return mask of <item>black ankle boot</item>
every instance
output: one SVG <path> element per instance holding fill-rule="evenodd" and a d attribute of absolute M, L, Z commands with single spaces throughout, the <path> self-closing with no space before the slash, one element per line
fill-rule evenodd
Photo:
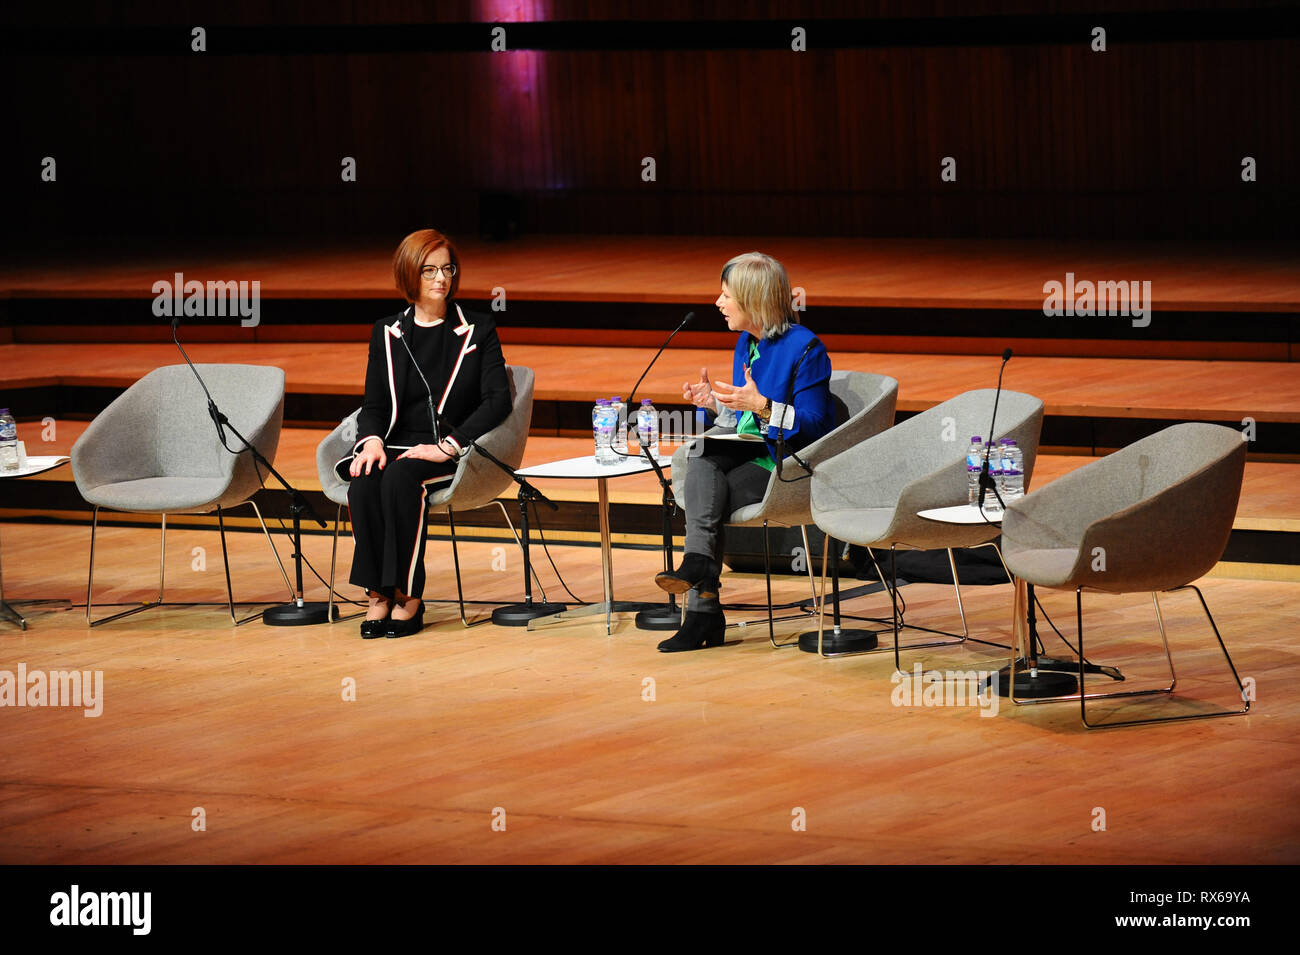
<path fill-rule="evenodd" d="M 722 612 L 708 613 L 687 611 L 682 628 L 673 636 L 658 644 L 658 649 L 663 652 L 676 652 L 694 650 L 723 645 L 726 621 Z"/>
<path fill-rule="evenodd" d="M 718 576 L 720 568 L 714 560 L 706 555 L 695 553 L 687 553 L 677 570 L 670 572 L 660 572 L 655 579 L 657 585 L 666 592 L 674 594 L 684 594 L 704 580 Z"/>

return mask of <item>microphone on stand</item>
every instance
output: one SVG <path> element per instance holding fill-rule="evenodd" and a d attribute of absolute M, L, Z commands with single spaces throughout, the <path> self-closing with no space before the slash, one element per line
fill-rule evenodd
<path fill-rule="evenodd" d="M 633 388 L 628 398 L 627 407 L 631 410 L 636 392 L 645 377 L 674 337 L 695 317 L 695 313 L 691 310 L 668 337 L 647 366 Z"/>
<path fill-rule="evenodd" d="M 673 495 L 671 482 L 666 476 L 662 467 L 647 446 L 638 424 L 637 435 L 641 454 L 650 465 L 661 485 L 662 495 L 664 567 L 666 571 L 672 571 L 672 518 L 676 504 Z M 639 629 L 658 630 L 676 630 L 680 626 L 681 613 L 677 606 L 675 595 L 670 594 L 667 605 L 647 605 L 636 614 L 635 624 Z M 627 411 L 631 413 L 636 392 L 646 376 L 675 336 L 696 316 L 692 311 L 687 313 L 682 322 L 677 326 L 660 347 L 635 384 L 628 398 Z M 626 458 L 631 456 L 621 452 Z"/>
<path fill-rule="evenodd" d="M 1003 503 L 990 474 L 989 455 L 984 454 L 979 481 L 980 494 L 978 500 L 978 506 L 982 514 L 986 493 L 992 491 L 999 504 Z M 1002 379 L 1005 366 L 1012 356 L 1012 349 L 1007 347 L 1002 354 L 1002 364 L 999 371 L 998 382 L 989 433 L 990 451 L 994 449 L 993 443 L 996 439 L 994 430 L 996 415 L 1002 384 Z"/>
<path fill-rule="evenodd" d="M 291 601 L 238 621 L 237 626 L 260 616 L 265 624 L 273 626 L 310 625 L 331 622 L 329 605 L 323 602 L 307 602 L 304 598 L 300 527 L 302 514 L 306 514 L 323 528 L 327 526 L 308 499 L 276 470 L 272 464 L 229 420 L 219 409 L 205 383 L 179 341 L 178 333 L 179 315 L 172 318 L 173 338 L 182 356 L 199 383 L 207 398 L 209 415 L 216 426 L 221 444 L 232 454 L 240 453 L 228 445 L 225 430 L 229 430 L 260 465 L 278 480 L 289 496 L 293 525 L 294 558 L 296 567 L 296 587 L 290 583 L 285 573 L 285 582 L 291 593 Z"/>
<path fill-rule="evenodd" d="M 178 329 L 180 322 L 180 315 L 175 315 L 171 320 L 173 339 L 183 358 L 200 385 L 207 399 L 207 411 L 217 430 L 218 437 L 224 448 L 232 453 L 236 453 L 228 445 L 223 425 L 223 418 L 203 380 L 181 344 L 178 335 Z"/>

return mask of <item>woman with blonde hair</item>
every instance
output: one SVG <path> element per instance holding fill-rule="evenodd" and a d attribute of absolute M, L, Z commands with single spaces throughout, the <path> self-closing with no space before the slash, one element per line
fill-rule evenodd
<path fill-rule="evenodd" d="M 763 499 L 775 466 L 779 437 L 787 452 L 795 452 L 833 429 L 833 409 L 829 387 L 831 364 L 825 348 L 814 334 L 796 322 L 788 277 L 782 264 L 768 255 L 751 251 L 731 259 L 723 268 L 717 305 L 730 330 L 739 333 L 734 355 L 731 382 L 710 381 L 707 368 L 701 368 L 700 380 L 683 384 L 683 397 L 698 407 L 718 412 L 717 424 L 734 429 L 736 439 L 700 439 L 691 454 L 682 502 L 686 519 L 685 557 L 676 571 L 660 573 L 655 582 L 669 593 L 692 592 L 682 628 L 672 637 L 658 644 L 661 651 L 672 652 L 722 645 L 726 622 L 719 600 L 723 524 L 733 511 Z"/>

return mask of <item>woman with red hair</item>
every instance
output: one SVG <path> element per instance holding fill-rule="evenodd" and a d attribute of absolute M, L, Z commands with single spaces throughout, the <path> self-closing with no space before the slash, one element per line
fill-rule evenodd
<path fill-rule="evenodd" d="M 408 636 L 422 630 L 426 524 L 425 503 L 430 487 L 449 481 L 472 442 L 503 421 L 510 411 L 509 385 L 500 345 L 492 318 L 463 310 L 454 300 L 461 272 L 456 246 L 443 234 L 428 228 L 406 236 L 392 259 L 395 284 L 408 303 L 406 310 L 375 323 L 370 342 L 363 405 L 357 420 L 357 440 L 350 455 L 336 466 L 341 478 L 350 479 L 348 499 L 355 546 L 350 582 L 367 590 L 370 605 L 360 630 L 363 638 Z"/>

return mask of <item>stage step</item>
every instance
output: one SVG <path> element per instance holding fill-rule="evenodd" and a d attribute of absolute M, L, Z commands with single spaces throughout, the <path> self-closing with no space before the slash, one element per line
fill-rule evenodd
<path fill-rule="evenodd" d="M 1300 341 L 1300 278 L 1295 245 L 1278 242 L 1113 242 L 1089 240 L 887 239 L 788 237 L 550 235 L 505 242 L 462 241 L 461 302 L 495 314 L 506 345 L 540 344 L 656 347 L 689 310 L 698 315 L 675 344 L 695 348 L 730 348 L 730 337 L 713 306 L 721 264 L 743 249 L 763 249 L 785 262 L 805 318 L 835 352 L 997 354 L 1008 345 L 1022 355 L 1293 361 Z M 0 265 L 0 343 L 167 342 L 170 318 L 155 313 L 155 282 L 192 281 L 258 281 L 256 317 L 185 317 L 185 340 L 257 344 L 322 341 L 365 342 L 372 322 L 399 309 L 389 267 L 393 240 L 360 239 L 345 244 L 286 241 L 260 248 L 115 249 L 111 262 L 81 264 L 72 276 L 63 261 L 39 254 Z M 1086 314 L 1085 283 L 1120 283 L 1148 292 L 1145 314 Z M 1058 282 L 1071 307 L 1051 316 L 1044 312 L 1048 282 Z"/>
<path fill-rule="evenodd" d="M 1046 407 L 1042 446 L 1056 451 L 1092 454 L 1113 450 L 1179 421 L 1209 421 L 1251 431 L 1253 454 L 1300 461 L 1300 376 L 1290 362 L 1014 357 L 1005 370 L 1004 387 L 1040 396 Z M 124 389 L 152 369 L 180 360 L 174 345 L 69 345 L 0 345 L 0 396 L 24 423 L 55 417 L 90 419 Z M 591 404 L 595 397 L 628 393 L 654 352 L 649 349 L 513 345 L 505 347 L 507 361 L 533 368 L 537 375 L 532 431 L 533 436 L 580 437 L 589 433 Z M 198 343 L 187 348 L 193 361 L 271 364 L 285 369 L 287 377 L 286 422 L 318 426 L 336 423 L 360 404 L 367 343 Z M 850 353 L 833 353 L 836 369 L 882 372 L 900 381 L 898 408 L 901 417 L 924 410 L 964 390 L 996 385 L 999 356 Z M 729 375 L 730 350 L 673 348 L 666 351 L 637 394 L 652 398 L 661 410 L 681 412 L 689 421 L 692 410 L 681 404 L 681 382 L 698 379 L 702 367 L 714 378 Z"/>
<path fill-rule="evenodd" d="M 1232 536 L 1220 569 L 1242 576 L 1300 580 L 1300 463 L 1248 460 Z M 89 508 L 77 493 L 70 468 L 66 466 L 38 476 L 4 483 L 5 497 L 0 506 L 0 519 L 43 519 L 67 522 L 89 522 Z M 653 474 L 647 473 L 610 480 L 611 522 L 616 544 L 652 547 L 661 537 L 661 491 Z M 560 506 L 557 512 L 541 510 L 543 532 L 567 541 L 597 541 L 597 492 L 594 481 L 540 480 L 533 483 Z M 315 465 L 315 448 L 329 431 L 323 428 L 285 428 L 275 462 L 284 477 L 308 495 L 324 518 L 332 521 L 336 508 L 323 497 Z M 589 453 L 591 442 L 584 438 L 534 437 L 529 440 L 524 460 L 525 467 Z M 30 453 L 67 454 L 86 423 L 64 420 L 45 427 L 54 440 L 43 443 L 36 428 L 21 429 Z M 1039 487 L 1095 459 L 1089 456 L 1044 453 L 1039 455 L 1032 486 Z M 495 508 L 459 514 L 456 523 L 469 535 L 508 536 L 499 511 Z M 257 500 L 266 515 L 288 519 L 285 497 L 270 481 Z M 216 524 L 213 517 L 176 516 L 168 521 L 179 526 Z M 149 523 L 153 518 L 127 515 L 103 515 L 108 522 Z M 509 492 L 501 498 L 513 520 L 517 520 L 517 503 Z M 236 511 L 232 524 L 241 527 L 254 526 L 246 511 Z M 680 513 L 674 521 L 678 547 L 684 529 Z M 317 533 L 316 525 L 304 524 L 305 533 Z"/>

